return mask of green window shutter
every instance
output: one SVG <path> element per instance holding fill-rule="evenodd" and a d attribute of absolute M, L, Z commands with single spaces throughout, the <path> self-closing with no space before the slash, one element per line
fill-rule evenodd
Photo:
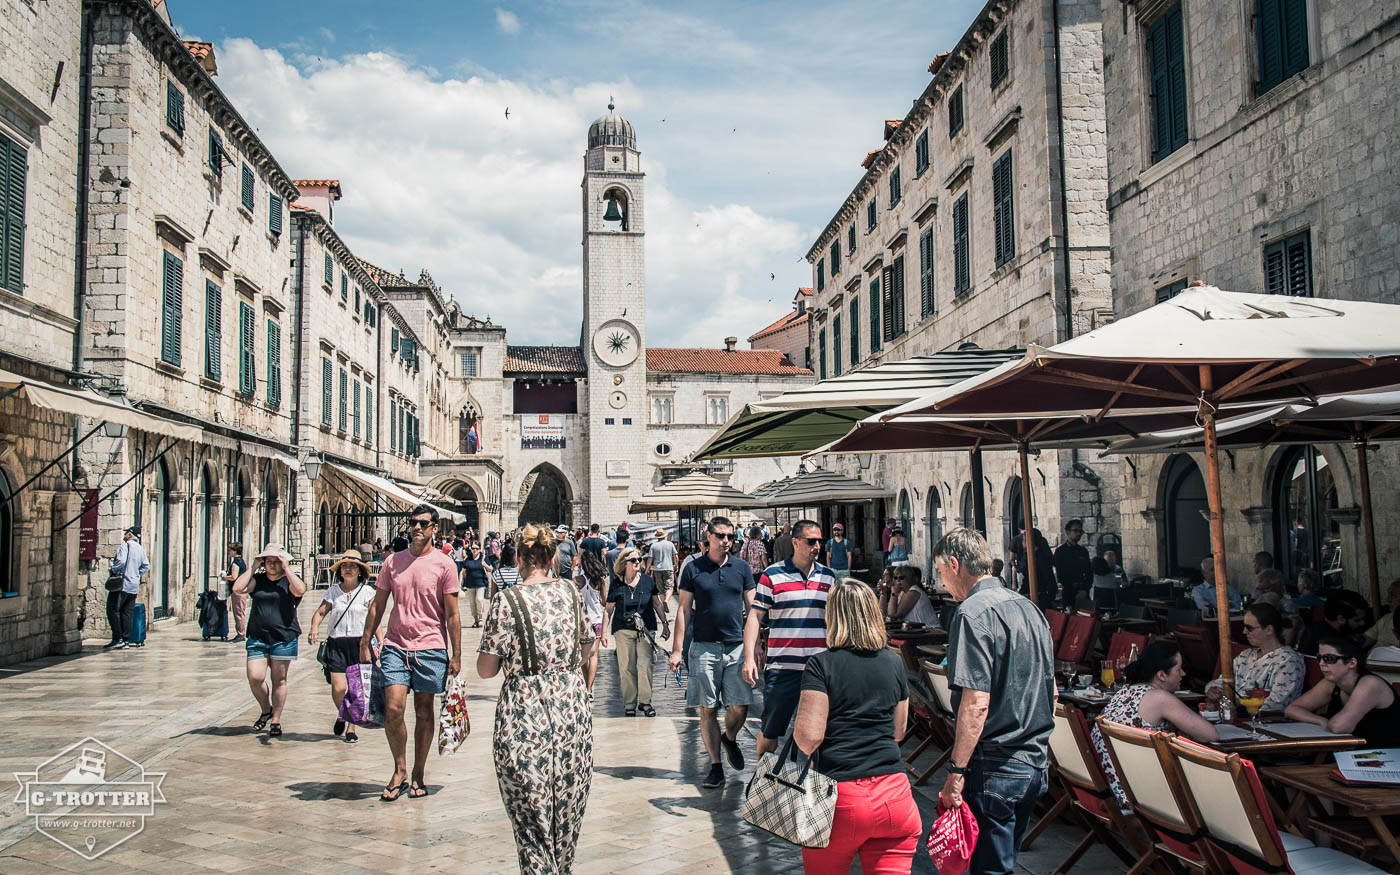
<path fill-rule="evenodd" d="M 246 164 L 242 165 L 241 185 L 241 200 L 243 207 L 251 213 L 254 208 L 254 196 L 255 178 L 254 173 L 250 166 Z"/>
<path fill-rule="evenodd" d="M 340 297 L 342 301 L 348 301 L 348 276 L 343 270 L 341 274 L 340 293 Z"/>
<path fill-rule="evenodd" d="M 955 137 L 962 128 L 964 123 L 963 110 L 963 90 L 961 84 L 953 92 L 948 101 L 949 139 Z"/>
<path fill-rule="evenodd" d="M 898 204 L 902 198 L 901 177 L 901 167 L 895 166 L 891 171 L 889 179 L 889 205 L 891 209 Z"/>
<path fill-rule="evenodd" d="M 167 79 L 167 91 L 166 124 L 175 132 L 177 136 L 182 137 L 185 129 L 184 102 L 184 97 L 182 93 L 173 81 Z"/>
<path fill-rule="evenodd" d="M 163 252 L 163 304 L 161 357 L 165 362 L 177 366 L 181 364 L 183 303 L 183 261 L 169 252 Z"/>
<path fill-rule="evenodd" d="M 322 359 L 322 410 L 321 421 L 323 425 L 330 426 L 332 421 L 333 398 L 332 393 L 332 365 L 329 359 Z"/>
<path fill-rule="evenodd" d="M 361 386 L 360 381 L 357 379 L 353 381 L 352 403 L 353 407 L 352 424 L 352 437 L 358 438 L 360 434 L 361 415 L 360 404 L 360 390 Z"/>
<path fill-rule="evenodd" d="M 354 289 L 353 302 L 354 312 L 359 313 L 361 309 L 361 289 L 357 284 Z"/>
<path fill-rule="evenodd" d="M 334 267 L 332 257 L 328 252 L 324 257 L 324 281 L 327 286 L 332 286 L 334 281 Z"/>
<path fill-rule="evenodd" d="M 1148 52 L 1151 65 L 1151 113 L 1153 124 L 1153 161 L 1160 160 L 1185 145 L 1188 137 L 1187 103 L 1181 9 L 1179 4 L 1157 19 L 1150 28 Z"/>
<path fill-rule="evenodd" d="M 990 86 L 995 88 L 1008 78 L 1009 72 L 1009 42 L 1007 29 L 1003 29 L 999 35 L 992 41 L 989 52 L 990 60 Z"/>
<path fill-rule="evenodd" d="M 216 177 L 222 178 L 223 157 L 224 153 L 221 136 L 211 126 L 209 130 L 208 149 L 208 163 L 211 170 Z"/>
<path fill-rule="evenodd" d="M 1256 13 L 1260 76 L 1260 94 L 1266 92 L 1307 67 L 1309 63 L 1309 54 L 1306 0 L 1257 0 Z"/>
<path fill-rule="evenodd" d="M 952 215 L 954 246 L 954 293 L 959 294 L 967 292 L 970 288 L 969 214 L 968 195 L 965 193 L 955 202 Z"/>
<path fill-rule="evenodd" d="M 839 239 L 833 241 L 830 248 L 831 268 L 831 274 L 833 278 L 839 274 L 840 270 L 841 245 Z"/>
<path fill-rule="evenodd" d="M 892 271 L 893 292 L 892 297 L 894 308 L 894 336 L 901 336 L 906 331 L 905 310 L 905 284 L 906 276 L 905 271 L 904 256 L 901 255 L 893 260 Z"/>
<path fill-rule="evenodd" d="M 993 170 L 994 235 L 996 264 L 999 268 L 1014 256 L 1015 248 L 1014 221 L 1014 192 L 1012 162 L 1012 153 L 1009 149 L 994 163 Z"/>
<path fill-rule="evenodd" d="M 856 228 L 854 222 L 848 227 L 847 241 L 848 257 L 853 257 L 856 251 Z"/>
<path fill-rule="evenodd" d="M 889 342 L 895 337 L 894 324 L 893 279 L 893 265 L 883 267 L 881 271 L 881 298 L 882 322 L 882 341 Z"/>
<path fill-rule="evenodd" d="M 871 198 L 867 205 L 867 231 L 873 230 L 877 224 L 877 206 L 875 198 Z"/>
<path fill-rule="evenodd" d="M 390 440 L 390 452 L 397 451 L 397 432 L 396 428 L 397 410 L 397 404 L 391 399 L 389 412 Z"/>
<path fill-rule="evenodd" d="M 926 128 L 920 134 L 916 141 L 916 177 L 921 176 L 929 166 L 929 149 L 928 132 Z"/>
<path fill-rule="evenodd" d="M 222 296 L 220 287 L 211 280 L 206 280 L 206 342 L 205 346 L 206 366 L 205 375 L 208 379 L 217 381 L 221 379 Z"/>
<path fill-rule="evenodd" d="M 842 347 L 841 324 L 841 317 L 840 313 L 835 313 L 832 318 L 832 340 L 833 362 L 834 367 L 833 376 L 840 376 L 842 372 Z"/>
<path fill-rule="evenodd" d="M 278 195 L 269 193 L 269 200 L 268 229 L 271 234 L 278 236 L 282 233 L 283 227 L 283 199 Z"/>
<path fill-rule="evenodd" d="M 868 292 L 870 342 L 872 354 L 881 348 L 881 321 L 880 292 L 881 282 L 878 277 L 870 282 Z"/>
<path fill-rule="evenodd" d="M 347 430 L 348 424 L 348 372 L 343 368 L 339 368 L 339 404 L 338 429 L 343 432 Z"/>
<path fill-rule="evenodd" d="M 254 309 L 245 302 L 239 301 L 239 345 L 240 349 L 239 368 L 239 391 L 246 395 L 254 395 L 256 391 L 255 328 L 256 315 Z"/>
<path fill-rule="evenodd" d="M 1264 253 L 1265 289 L 1268 294 L 1310 297 L 1314 295 L 1311 261 L 1310 232 L 1305 230 L 1286 239 L 1266 246 Z"/>
<path fill-rule="evenodd" d="M 849 346 L 851 367 L 855 367 L 860 360 L 859 331 L 859 298 L 853 296 L 849 310 Z"/>
<path fill-rule="evenodd" d="M 825 328 L 819 330 L 819 361 L 820 365 L 819 374 L 819 379 L 823 380 L 827 378 L 827 333 Z"/>
<path fill-rule="evenodd" d="M 365 390 L 365 397 L 364 401 L 365 413 L 364 438 L 367 445 L 372 445 L 373 441 L 374 429 L 375 422 L 373 414 L 373 404 L 370 385 L 366 383 Z"/>
<path fill-rule="evenodd" d="M 1183 291 L 1187 288 L 1187 279 L 1182 279 L 1166 286 L 1160 287 L 1155 290 L 1155 303 L 1163 303 Z"/>
<path fill-rule="evenodd" d="M 816 291 L 820 292 L 824 290 L 825 280 L 825 270 L 824 272 L 825 263 L 824 259 L 818 261 L 816 268 Z"/>
<path fill-rule="evenodd" d="M 0 135 L 0 287 L 21 295 L 24 291 L 23 270 L 26 219 L 27 150 L 19 144 Z"/>
<path fill-rule="evenodd" d="M 275 407 L 280 405 L 281 399 L 281 384 L 280 355 L 281 349 L 280 326 L 276 321 L 268 320 L 267 327 L 267 400 L 270 405 Z"/>
<path fill-rule="evenodd" d="M 399 330 L 396 326 L 391 329 L 391 344 L 390 357 L 392 358 L 399 348 L 400 342 L 400 337 Z"/>
<path fill-rule="evenodd" d="M 920 319 L 925 318 L 934 313 L 934 275 L 933 230 L 931 226 L 922 232 L 920 239 Z"/>

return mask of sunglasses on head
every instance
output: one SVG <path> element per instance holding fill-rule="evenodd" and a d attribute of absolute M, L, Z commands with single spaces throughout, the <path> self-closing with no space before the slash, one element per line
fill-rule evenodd
<path fill-rule="evenodd" d="M 1329 665 L 1338 663 L 1347 658 L 1339 654 L 1319 654 L 1318 658 L 1321 663 L 1329 664 Z"/>

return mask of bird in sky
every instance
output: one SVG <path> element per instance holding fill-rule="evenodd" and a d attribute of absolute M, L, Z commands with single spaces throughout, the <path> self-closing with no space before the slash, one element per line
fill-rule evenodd
<path fill-rule="evenodd" d="M 776 278 L 775 273 L 770 273 L 770 281 L 775 281 Z"/>
<path fill-rule="evenodd" d="M 509 108 L 508 105 L 505 109 L 504 115 L 507 120 L 511 117 L 510 116 Z"/>

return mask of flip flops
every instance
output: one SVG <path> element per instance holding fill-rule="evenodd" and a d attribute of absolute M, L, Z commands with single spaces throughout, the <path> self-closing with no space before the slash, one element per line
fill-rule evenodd
<path fill-rule="evenodd" d="M 410 792 L 410 786 L 408 781 L 404 781 L 396 786 L 386 786 L 380 796 L 379 801 L 386 803 L 396 802 L 402 796 Z M 387 793 L 391 795 L 383 795 Z"/>
<path fill-rule="evenodd" d="M 426 797 L 429 793 L 427 788 L 422 784 L 415 781 L 410 785 L 409 794 L 409 798 L 414 799 Z"/>

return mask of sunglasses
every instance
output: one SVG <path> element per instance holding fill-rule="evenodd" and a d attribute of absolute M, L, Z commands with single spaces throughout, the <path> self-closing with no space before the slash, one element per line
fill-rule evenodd
<path fill-rule="evenodd" d="M 625 560 L 625 564 L 640 564 L 641 560 L 638 558 L 634 557 Z"/>
<path fill-rule="evenodd" d="M 1347 658 L 1339 654 L 1319 654 L 1318 658 L 1321 663 L 1329 664 L 1329 665 L 1338 663 Z"/>
<path fill-rule="evenodd" d="M 717 533 L 711 532 L 708 536 L 713 539 L 721 541 L 732 541 L 735 536 L 731 533 Z"/>
<path fill-rule="evenodd" d="M 1242 624 L 1243 631 L 1248 632 L 1253 631 L 1257 631 L 1261 628 L 1259 626 L 1248 624 Z"/>
<path fill-rule="evenodd" d="M 408 522 L 408 528 L 429 528 L 437 524 L 430 519 L 410 519 Z"/>
<path fill-rule="evenodd" d="M 818 537 L 808 537 L 810 538 L 801 539 L 809 546 L 818 546 L 822 543 L 822 539 Z"/>

